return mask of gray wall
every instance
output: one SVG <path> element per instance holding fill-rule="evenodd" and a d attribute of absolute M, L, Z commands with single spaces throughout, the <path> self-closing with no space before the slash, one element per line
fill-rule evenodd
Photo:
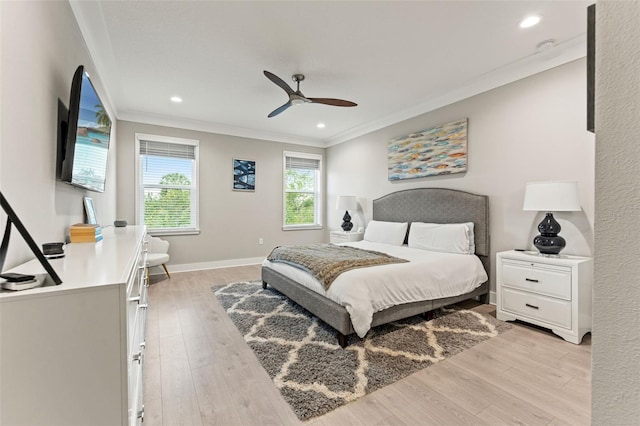
<path fill-rule="evenodd" d="M 118 217 L 135 224 L 135 133 L 141 133 L 195 139 L 200 140 L 199 172 L 200 228 L 202 232 L 198 235 L 170 236 L 164 238 L 170 241 L 170 264 L 175 265 L 173 269 L 195 269 L 218 265 L 223 261 L 265 257 L 275 245 L 290 244 L 305 244 L 324 241 L 324 231 L 318 230 L 282 231 L 282 193 L 283 151 L 291 151 L 324 154 L 324 148 L 320 148 L 230 136 L 123 121 L 118 121 Z M 232 158 L 256 160 L 256 192 L 232 191 Z M 264 245 L 257 244 L 259 237 L 264 239 Z"/>
<path fill-rule="evenodd" d="M 598 1 L 596 16 L 596 138 L 596 204 L 594 318 L 592 347 L 592 425 L 638 425 L 640 420 L 640 252 L 640 225 L 640 175 L 638 169 L 640 155 L 640 2 Z"/>
<path fill-rule="evenodd" d="M 531 181 L 554 180 L 575 180 L 579 182 L 580 195 L 583 211 L 554 214 L 562 226 L 561 234 L 567 241 L 566 254 L 591 255 L 593 250 L 594 192 L 594 135 L 586 131 L 586 61 L 582 59 L 521 80 L 388 127 L 345 143 L 327 149 L 328 179 L 328 225 L 333 228 L 339 227 L 342 213 L 335 210 L 336 195 L 354 195 L 358 197 L 365 223 L 371 219 L 372 200 L 390 192 L 417 187 L 435 187 L 452 188 L 488 195 L 490 199 L 490 225 L 492 253 L 514 248 L 529 248 L 544 213 L 522 211 L 525 184 Z M 468 171 L 463 174 L 389 182 L 387 176 L 387 143 L 392 138 L 468 116 Z M 492 290 L 495 290 L 494 256 L 492 255 Z"/>
<path fill-rule="evenodd" d="M 100 221 L 111 224 L 115 217 L 115 152 L 118 145 L 113 138 L 109 156 L 109 170 L 105 194 L 90 192 L 56 181 L 56 161 L 58 98 L 68 107 L 72 77 L 78 65 L 84 64 L 108 110 L 113 115 L 98 73 L 94 67 L 68 2 L 31 1 L 17 2 L 0 1 L 0 189 L 37 243 L 63 240 L 70 224 L 83 221 L 83 197 L 87 195 L 93 197 Z M 5 269 L 33 258 L 32 254 L 18 233 L 13 231 Z M 0 219 L 3 228 L 6 219 L 3 212 Z"/>

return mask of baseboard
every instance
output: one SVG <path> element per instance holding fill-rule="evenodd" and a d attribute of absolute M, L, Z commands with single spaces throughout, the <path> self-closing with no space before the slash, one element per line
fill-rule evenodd
<path fill-rule="evenodd" d="M 251 265 L 260 264 L 264 261 L 264 257 L 254 257 L 256 258 L 233 259 L 217 261 L 195 263 L 183 264 L 169 264 L 167 267 L 170 273 L 184 272 L 202 270 Z M 155 269 L 158 271 L 154 273 L 152 271 L 152 275 L 161 274 L 165 274 L 161 267 L 153 267 L 152 270 Z"/>
<path fill-rule="evenodd" d="M 489 296 L 490 296 L 489 303 L 493 305 L 496 305 L 497 303 L 496 292 L 494 291 L 490 291 Z"/>

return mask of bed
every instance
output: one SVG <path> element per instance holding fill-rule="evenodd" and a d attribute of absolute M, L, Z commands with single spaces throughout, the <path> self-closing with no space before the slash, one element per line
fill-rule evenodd
<path fill-rule="evenodd" d="M 389 194 L 373 201 L 373 220 L 387 222 L 408 222 L 410 230 L 412 222 L 438 223 L 443 224 L 472 222 L 474 226 L 475 254 L 483 271 L 489 271 L 489 216 L 488 197 L 457 190 L 437 188 L 421 188 L 400 191 Z M 262 269 L 262 280 L 264 289 L 269 285 L 319 318 L 337 331 L 338 344 L 343 347 L 347 346 L 348 336 L 356 332 L 353 325 L 351 315 L 346 308 L 319 291 L 301 283 L 300 270 L 294 274 L 265 260 Z M 481 302 L 486 303 L 489 291 L 489 280 L 485 272 L 486 280 L 473 288 L 462 293 L 444 297 L 402 303 L 374 312 L 369 327 L 373 327 L 417 315 L 427 313 L 435 309 L 475 297 L 480 297 Z M 390 268 L 386 265 L 366 268 L 372 272 L 375 268 Z M 351 271 L 342 274 L 348 275 Z"/>

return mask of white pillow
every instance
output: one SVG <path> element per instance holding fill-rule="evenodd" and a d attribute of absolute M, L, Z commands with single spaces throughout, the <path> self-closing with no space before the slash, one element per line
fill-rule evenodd
<path fill-rule="evenodd" d="M 408 241 L 409 247 L 433 251 L 460 254 L 475 254 L 474 225 L 472 222 L 456 224 L 442 224 L 413 222 L 410 229 Z"/>
<path fill-rule="evenodd" d="M 408 224 L 407 222 L 400 223 L 398 222 L 388 222 L 371 220 L 366 227 L 363 239 L 370 242 L 390 244 L 400 246 L 404 243 Z"/>

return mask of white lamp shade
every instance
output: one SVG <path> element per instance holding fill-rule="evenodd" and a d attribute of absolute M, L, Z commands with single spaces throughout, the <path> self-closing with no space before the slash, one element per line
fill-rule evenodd
<path fill-rule="evenodd" d="M 355 211 L 357 208 L 357 201 L 355 196 L 339 196 L 338 195 L 337 200 L 336 210 L 351 211 Z"/>
<path fill-rule="evenodd" d="M 528 211 L 544 211 L 548 212 L 567 211 L 580 211 L 581 209 L 577 182 L 548 181 L 550 182 L 535 182 L 527 183 L 525 193 L 523 210 Z"/>

